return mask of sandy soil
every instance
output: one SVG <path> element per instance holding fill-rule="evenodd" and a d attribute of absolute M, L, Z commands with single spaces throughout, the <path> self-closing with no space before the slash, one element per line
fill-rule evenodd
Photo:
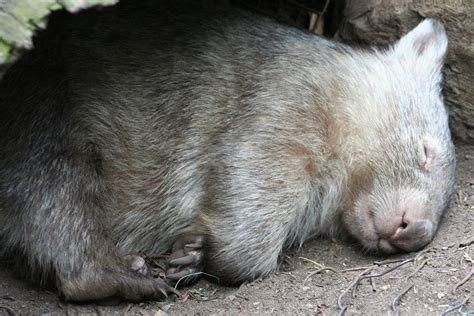
<path fill-rule="evenodd" d="M 341 296 L 341 305 L 347 308 L 346 315 L 367 314 L 397 314 L 390 308 L 395 298 L 408 289 L 399 301 L 399 314 L 410 315 L 438 314 L 458 304 L 463 305 L 451 311 L 451 315 L 474 315 L 474 277 L 469 278 L 464 284 L 459 283 L 474 270 L 474 245 L 472 241 L 474 236 L 474 146 L 458 147 L 458 182 L 456 194 L 434 241 L 423 252 L 386 257 L 375 257 L 363 254 L 356 245 L 346 241 L 328 240 L 316 240 L 306 243 L 303 249 L 286 252 L 280 271 L 263 280 L 259 280 L 234 288 L 219 286 L 207 280 L 202 280 L 192 286 L 181 289 L 181 297 L 161 302 L 148 302 L 137 304 L 124 303 L 114 307 L 68 304 L 59 301 L 55 293 L 45 290 L 18 276 L 4 265 L 0 265 L 0 315 L 29 314 L 123 314 L 142 315 L 183 314 L 220 314 L 224 313 L 261 314 L 286 313 L 291 314 L 336 314 L 339 310 L 337 300 Z M 355 290 L 344 292 L 363 270 L 346 271 L 356 267 L 373 268 L 371 274 L 379 274 L 393 268 L 392 272 L 380 276 L 361 280 Z M 416 258 L 415 261 L 397 267 L 402 261 L 391 263 L 377 263 L 378 261 Z M 328 270 L 310 276 L 310 274 L 324 266 L 333 268 L 335 272 Z"/>

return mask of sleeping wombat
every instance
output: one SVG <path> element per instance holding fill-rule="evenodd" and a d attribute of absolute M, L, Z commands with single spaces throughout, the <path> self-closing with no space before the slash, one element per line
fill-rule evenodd
<path fill-rule="evenodd" d="M 201 269 L 234 283 L 266 275 L 276 269 L 281 250 L 316 235 L 334 235 L 345 231 L 357 238 L 365 249 L 384 252 L 415 251 L 431 241 L 453 189 L 455 158 L 440 90 L 441 72 L 448 41 L 441 23 L 427 19 L 387 50 L 357 50 L 240 10 L 200 9 L 193 2 L 178 9 L 151 1 L 136 1 L 101 10 L 92 10 L 73 16 L 59 12 L 50 22 L 51 31 L 44 31 L 36 40 L 34 48 L 6 72 L 0 87 L 0 249 L 23 254 L 34 268 L 55 274 L 60 293 L 70 300 L 87 300 L 116 296 L 131 300 L 160 297 L 173 290 L 164 280 L 151 278 L 141 255 L 171 252 L 167 278 L 173 280 Z"/>

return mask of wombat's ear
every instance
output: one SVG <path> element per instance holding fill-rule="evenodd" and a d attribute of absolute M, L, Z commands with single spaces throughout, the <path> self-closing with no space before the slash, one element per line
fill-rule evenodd
<path fill-rule="evenodd" d="M 395 44 L 394 49 L 395 53 L 398 55 L 418 56 L 426 60 L 432 61 L 439 65 L 440 65 L 444 62 L 444 58 L 447 52 L 448 40 L 446 32 L 442 24 L 438 21 L 431 19 L 426 19 L 404 36 Z"/>

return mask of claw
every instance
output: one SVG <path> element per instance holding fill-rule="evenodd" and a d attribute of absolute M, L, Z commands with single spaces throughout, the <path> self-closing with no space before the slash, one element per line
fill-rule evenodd
<path fill-rule="evenodd" d="M 178 238 L 173 246 L 172 254 L 169 256 L 168 263 L 169 267 L 166 274 L 166 278 L 171 281 L 178 281 L 184 278 L 184 282 L 180 282 L 181 285 L 190 283 L 199 278 L 197 272 L 203 271 L 201 263 L 203 260 L 204 255 L 202 249 L 204 245 L 204 237 L 197 235 L 189 235 L 187 236 L 182 236 Z"/>
<path fill-rule="evenodd" d="M 169 291 L 174 294 L 178 296 L 180 296 L 180 292 L 176 289 L 174 287 L 170 287 Z"/>
<path fill-rule="evenodd" d="M 188 265 L 199 262 L 198 261 L 197 258 L 194 254 L 189 254 L 189 255 L 182 257 L 170 260 L 168 263 L 172 266 Z"/>
<path fill-rule="evenodd" d="M 165 298 L 168 298 L 168 294 L 167 293 L 164 289 L 160 288 L 159 287 L 159 291 L 162 293 Z"/>
<path fill-rule="evenodd" d="M 188 268 L 174 273 L 167 273 L 166 276 L 167 279 L 172 279 L 170 280 L 176 281 L 185 277 L 193 274 L 197 272 L 196 269 L 192 268 Z"/>
<path fill-rule="evenodd" d="M 199 249 L 203 247 L 203 241 L 201 240 L 199 240 L 193 243 L 185 244 L 184 246 L 185 250 L 187 248 L 195 249 Z"/>

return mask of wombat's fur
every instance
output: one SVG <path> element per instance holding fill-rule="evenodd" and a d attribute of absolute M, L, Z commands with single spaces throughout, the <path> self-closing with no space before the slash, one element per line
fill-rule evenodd
<path fill-rule="evenodd" d="M 168 274 L 171 280 L 200 269 L 234 283 L 253 279 L 276 270 L 281 250 L 316 235 L 331 235 L 346 231 L 358 239 L 364 248 L 388 252 L 417 250 L 431 241 L 453 189 L 455 158 L 441 95 L 441 71 L 448 41 L 441 23 L 428 19 L 387 50 L 356 50 L 239 10 L 199 10 L 188 3 L 189 13 L 143 0 L 97 11 L 92 10 L 73 17 L 60 13 L 50 23 L 55 32 L 46 31 L 36 40 L 35 48 L 6 72 L 0 87 L 0 249 L 22 253 L 34 267 L 55 273 L 60 291 L 69 300 L 85 300 L 116 296 L 132 300 L 159 297 L 172 290 L 164 280 L 150 278 L 142 259 L 136 255 L 165 253 L 173 247 Z"/>

